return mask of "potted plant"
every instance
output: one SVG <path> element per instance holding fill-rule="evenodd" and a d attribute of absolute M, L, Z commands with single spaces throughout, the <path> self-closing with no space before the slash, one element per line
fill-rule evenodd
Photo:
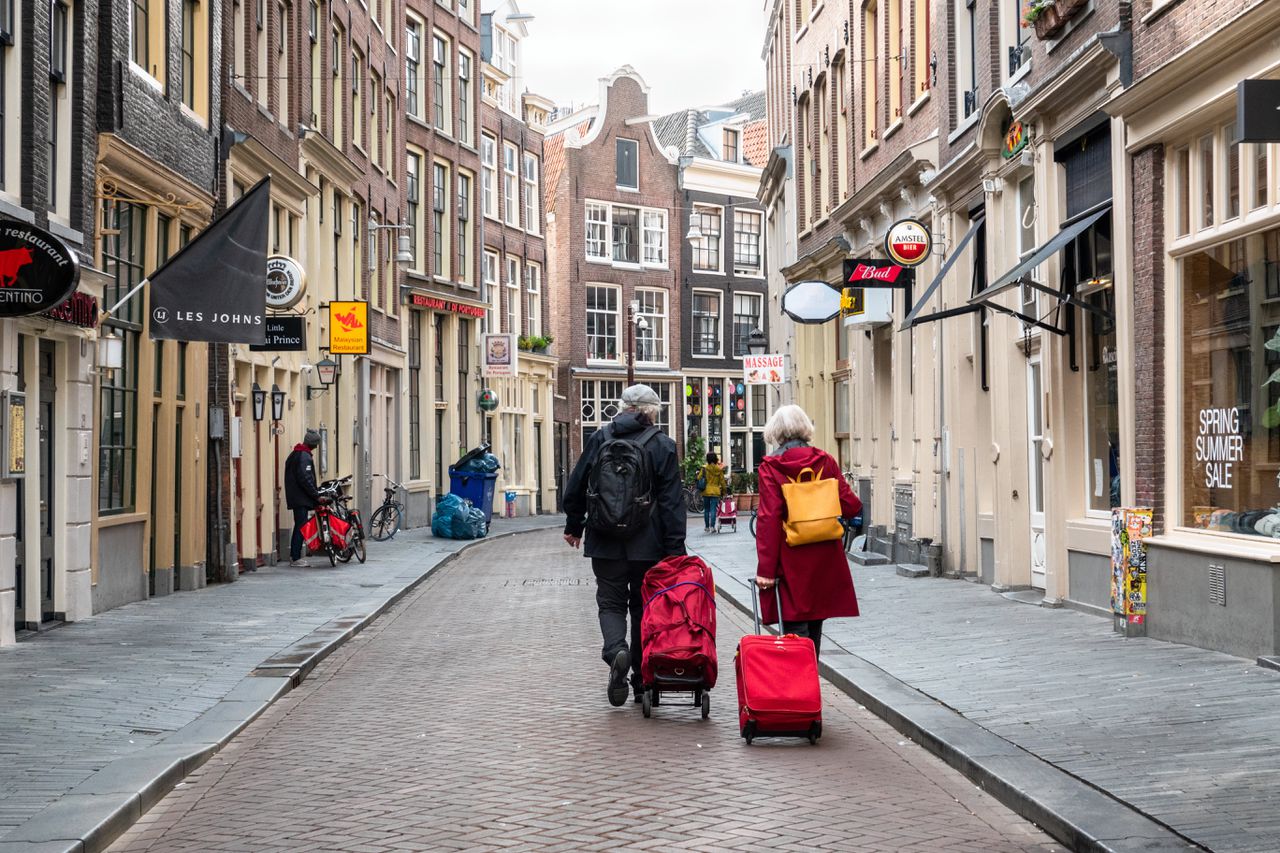
<path fill-rule="evenodd" d="M 738 507 L 740 511 L 757 509 L 758 503 L 758 496 L 757 492 L 758 478 L 756 472 L 736 472 L 732 475 L 730 484 L 732 493 L 738 496 Z"/>
<path fill-rule="evenodd" d="M 705 463 L 705 442 L 701 435 L 694 435 L 687 440 L 685 457 L 681 462 L 681 471 L 684 484 L 691 486 L 695 484 L 702 467 Z"/>
<path fill-rule="evenodd" d="M 532 351 L 531 339 L 530 336 L 520 335 L 517 340 L 517 346 L 520 351 Z"/>
<path fill-rule="evenodd" d="M 1024 7 L 1023 22 L 1028 25 L 1034 26 L 1038 38 L 1043 39 L 1051 38 L 1059 32 L 1067 21 L 1062 17 L 1054 0 L 1027 0 Z"/>
<path fill-rule="evenodd" d="M 540 354 L 546 354 L 550 346 L 554 340 L 553 336 L 549 335 L 543 336 L 534 336 L 531 341 L 534 352 Z"/>

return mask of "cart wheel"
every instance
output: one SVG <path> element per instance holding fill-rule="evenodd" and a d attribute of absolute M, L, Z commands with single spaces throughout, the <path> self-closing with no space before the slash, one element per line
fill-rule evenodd
<path fill-rule="evenodd" d="M 701 715 L 702 719 L 706 719 L 709 717 L 710 709 L 710 703 L 709 694 L 703 693 L 700 704 L 701 704 Z"/>
<path fill-rule="evenodd" d="M 660 690 L 656 687 L 651 688 L 652 698 L 652 706 L 656 707 L 661 704 L 660 699 Z"/>
<path fill-rule="evenodd" d="M 652 706 L 651 691 L 647 689 L 642 693 L 642 713 L 645 718 L 651 718 Z"/>
<path fill-rule="evenodd" d="M 700 705 L 702 700 L 703 692 L 702 688 L 696 688 L 693 692 L 693 700 L 692 704 L 696 707 Z"/>

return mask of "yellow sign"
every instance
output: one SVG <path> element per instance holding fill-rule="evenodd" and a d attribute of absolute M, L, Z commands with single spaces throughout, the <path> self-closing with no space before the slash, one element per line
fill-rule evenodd
<path fill-rule="evenodd" d="M 842 288 L 841 295 L 840 315 L 842 319 L 846 317 L 862 315 L 865 311 L 865 292 L 863 288 Z"/>
<path fill-rule="evenodd" d="M 369 353 L 368 305 L 367 301 L 329 302 L 329 350 L 330 354 L 364 355 Z"/>

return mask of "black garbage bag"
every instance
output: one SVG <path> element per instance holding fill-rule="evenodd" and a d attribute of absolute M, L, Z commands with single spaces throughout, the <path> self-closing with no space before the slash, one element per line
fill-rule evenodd
<path fill-rule="evenodd" d="M 500 469 L 500 463 L 496 456 L 487 452 L 471 459 L 457 470 L 468 473 L 494 473 Z"/>

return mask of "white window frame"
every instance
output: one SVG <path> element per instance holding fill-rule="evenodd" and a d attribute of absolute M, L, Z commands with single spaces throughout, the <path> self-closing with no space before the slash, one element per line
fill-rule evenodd
<path fill-rule="evenodd" d="M 608 290 L 614 292 L 616 309 L 612 311 L 601 311 L 587 307 L 588 303 L 584 299 L 584 321 L 594 310 L 600 314 L 612 314 L 615 320 L 613 337 L 615 358 L 611 359 L 593 357 L 591 342 L 593 337 L 588 330 L 587 335 L 586 359 L 588 364 L 621 364 L 621 355 L 623 351 L 622 340 L 624 318 L 622 308 L 622 288 L 618 285 L 592 282 L 586 285 L 588 292 L 593 289 Z M 589 330 L 589 323 L 584 327 Z M 604 336 L 593 336 L 605 339 Z"/>
<path fill-rule="evenodd" d="M 764 323 L 764 295 L 754 291 L 735 291 L 731 293 L 732 301 L 732 312 L 730 316 L 730 353 L 733 358 L 740 359 L 750 351 L 741 354 L 734 352 L 736 341 L 732 339 L 737 333 L 738 300 L 741 298 L 755 302 L 756 310 L 754 316 L 756 320 L 756 327 L 763 329 Z M 840 334 L 844 330 L 838 329 L 836 334 Z"/>
<path fill-rule="evenodd" d="M 724 268 L 725 248 L 724 244 L 725 218 L 725 208 L 719 205 L 695 203 L 690 214 L 690 225 L 693 225 L 693 217 L 704 215 L 714 212 L 719 216 L 719 230 L 716 236 L 719 242 L 716 252 L 716 266 L 712 268 L 698 267 L 696 259 L 697 255 L 706 239 L 705 235 L 692 250 L 690 268 L 694 273 L 711 274 L 723 274 Z"/>
<path fill-rule="evenodd" d="M 524 151 L 522 160 L 523 202 L 525 225 L 525 230 L 532 234 L 540 234 L 540 206 L 539 187 L 540 165 L 538 156 L 534 152 Z"/>
<path fill-rule="evenodd" d="M 541 291 L 542 267 L 540 263 L 532 261 L 525 261 L 525 283 L 526 309 L 525 313 L 529 336 L 540 336 L 544 333 L 541 300 Z"/>
<path fill-rule="evenodd" d="M 637 357 L 637 364 L 652 366 L 666 366 L 669 362 L 670 329 L 669 316 L 669 299 L 667 290 L 660 288 L 636 288 L 635 296 L 639 304 L 638 314 L 644 317 L 649 325 L 644 336 L 660 343 L 657 349 L 658 359 L 643 360 Z M 645 297 L 657 297 L 656 304 L 647 306 Z M 636 332 L 637 343 L 641 336 L 641 330 L 637 327 Z M 654 332 L 660 322 L 660 335 Z"/>
<path fill-rule="evenodd" d="M 612 241 L 611 236 L 611 210 L 610 205 L 598 202 L 586 201 L 584 219 L 585 223 L 584 240 L 585 245 L 584 249 L 586 261 L 611 264 Z M 592 234 L 593 225 L 603 230 L 599 239 L 593 239 Z M 602 250 L 598 253 L 592 253 L 593 244 L 598 245 Z M 593 219 L 593 213 L 598 215 Z"/>
<path fill-rule="evenodd" d="M 497 139 L 489 134 L 482 134 L 481 139 L 482 185 L 483 215 L 487 218 L 499 220 L 497 190 Z"/>
<path fill-rule="evenodd" d="M 506 307 L 503 313 L 504 321 L 503 331 L 510 334 L 521 334 L 521 317 L 520 304 L 521 298 L 522 260 L 519 256 L 507 255 L 504 263 L 506 274 L 505 280 L 506 294 Z"/>
<path fill-rule="evenodd" d="M 432 60 L 431 64 L 433 77 L 431 125 L 439 132 L 449 136 L 453 134 L 452 121 L 453 114 L 451 70 L 455 65 L 451 62 L 452 50 L 452 42 L 445 33 L 433 29 L 432 34 Z M 440 91 L 439 104 L 436 95 L 437 87 Z M 444 68 L 444 73 L 440 74 L 440 68 Z"/>
<path fill-rule="evenodd" d="M 502 196 L 503 220 L 507 225 L 520 228 L 519 184 L 520 153 L 518 147 L 509 141 L 503 140 L 502 175 Z"/>
<path fill-rule="evenodd" d="M 733 242 L 734 262 L 733 266 L 735 275 L 740 275 L 760 278 L 764 278 L 764 220 L 762 211 L 748 208 L 734 210 L 734 238 Z M 739 217 L 752 217 L 756 217 L 757 227 L 755 234 L 757 238 L 757 255 L 760 263 L 754 268 L 738 264 L 737 248 L 738 244 L 737 236 L 740 231 L 739 224 Z"/>
<path fill-rule="evenodd" d="M 413 79 L 413 90 L 411 94 L 406 84 L 406 115 L 416 119 L 423 119 L 422 54 L 422 42 L 424 23 L 416 16 L 409 14 L 406 20 L 405 52 L 406 80 Z"/>
<path fill-rule="evenodd" d="M 458 53 L 458 90 L 457 94 L 458 106 L 457 126 L 458 140 L 468 145 L 473 145 L 476 118 L 474 107 L 475 101 L 475 87 L 476 67 L 475 58 L 471 52 L 459 46 Z"/>
<path fill-rule="evenodd" d="M 724 291 L 712 288 L 692 288 L 690 327 L 690 352 L 693 359 L 717 359 L 723 357 L 724 349 Z M 718 308 L 717 325 L 717 351 L 713 353 L 700 353 L 696 351 L 696 346 L 699 335 L 696 310 L 696 298 L 700 295 L 710 295 L 715 297 Z"/>
<path fill-rule="evenodd" d="M 651 268 L 668 268 L 668 247 L 667 210 L 642 208 L 641 213 L 641 228 L 642 234 L 640 260 L 643 266 Z"/>
<path fill-rule="evenodd" d="M 482 254 L 482 269 L 481 274 L 486 296 L 489 301 L 490 310 L 486 313 L 482 323 L 482 331 L 488 331 L 490 323 L 500 317 L 500 274 L 501 260 L 498 252 L 486 248 Z"/>
<path fill-rule="evenodd" d="M 413 233 L 413 260 L 409 270 L 420 274 L 424 273 L 424 258 L 426 254 L 426 242 L 424 220 L 425 197 L 423 168 L 427 161 L 425 152 L 415 147 L 408 147 L 406 154 L 406 212 L 409 219 L 408 223 Z M 416 160 L 416 169 L 410 167 Z"/>
<path fill-rule="evenodd" d="M 620 190 L 627 191 L 638 192 L 640 183 L 639 168 L 639 140 L 622 137 L 615 137 L 615 176 L 616 188 Z M 634 186 L 624 184 L 618 181 L 617 166 L 617 146 L 623 143 L 629 143 L 633 148 L 635 153 L 636 173 L 636 182 Z"/>

